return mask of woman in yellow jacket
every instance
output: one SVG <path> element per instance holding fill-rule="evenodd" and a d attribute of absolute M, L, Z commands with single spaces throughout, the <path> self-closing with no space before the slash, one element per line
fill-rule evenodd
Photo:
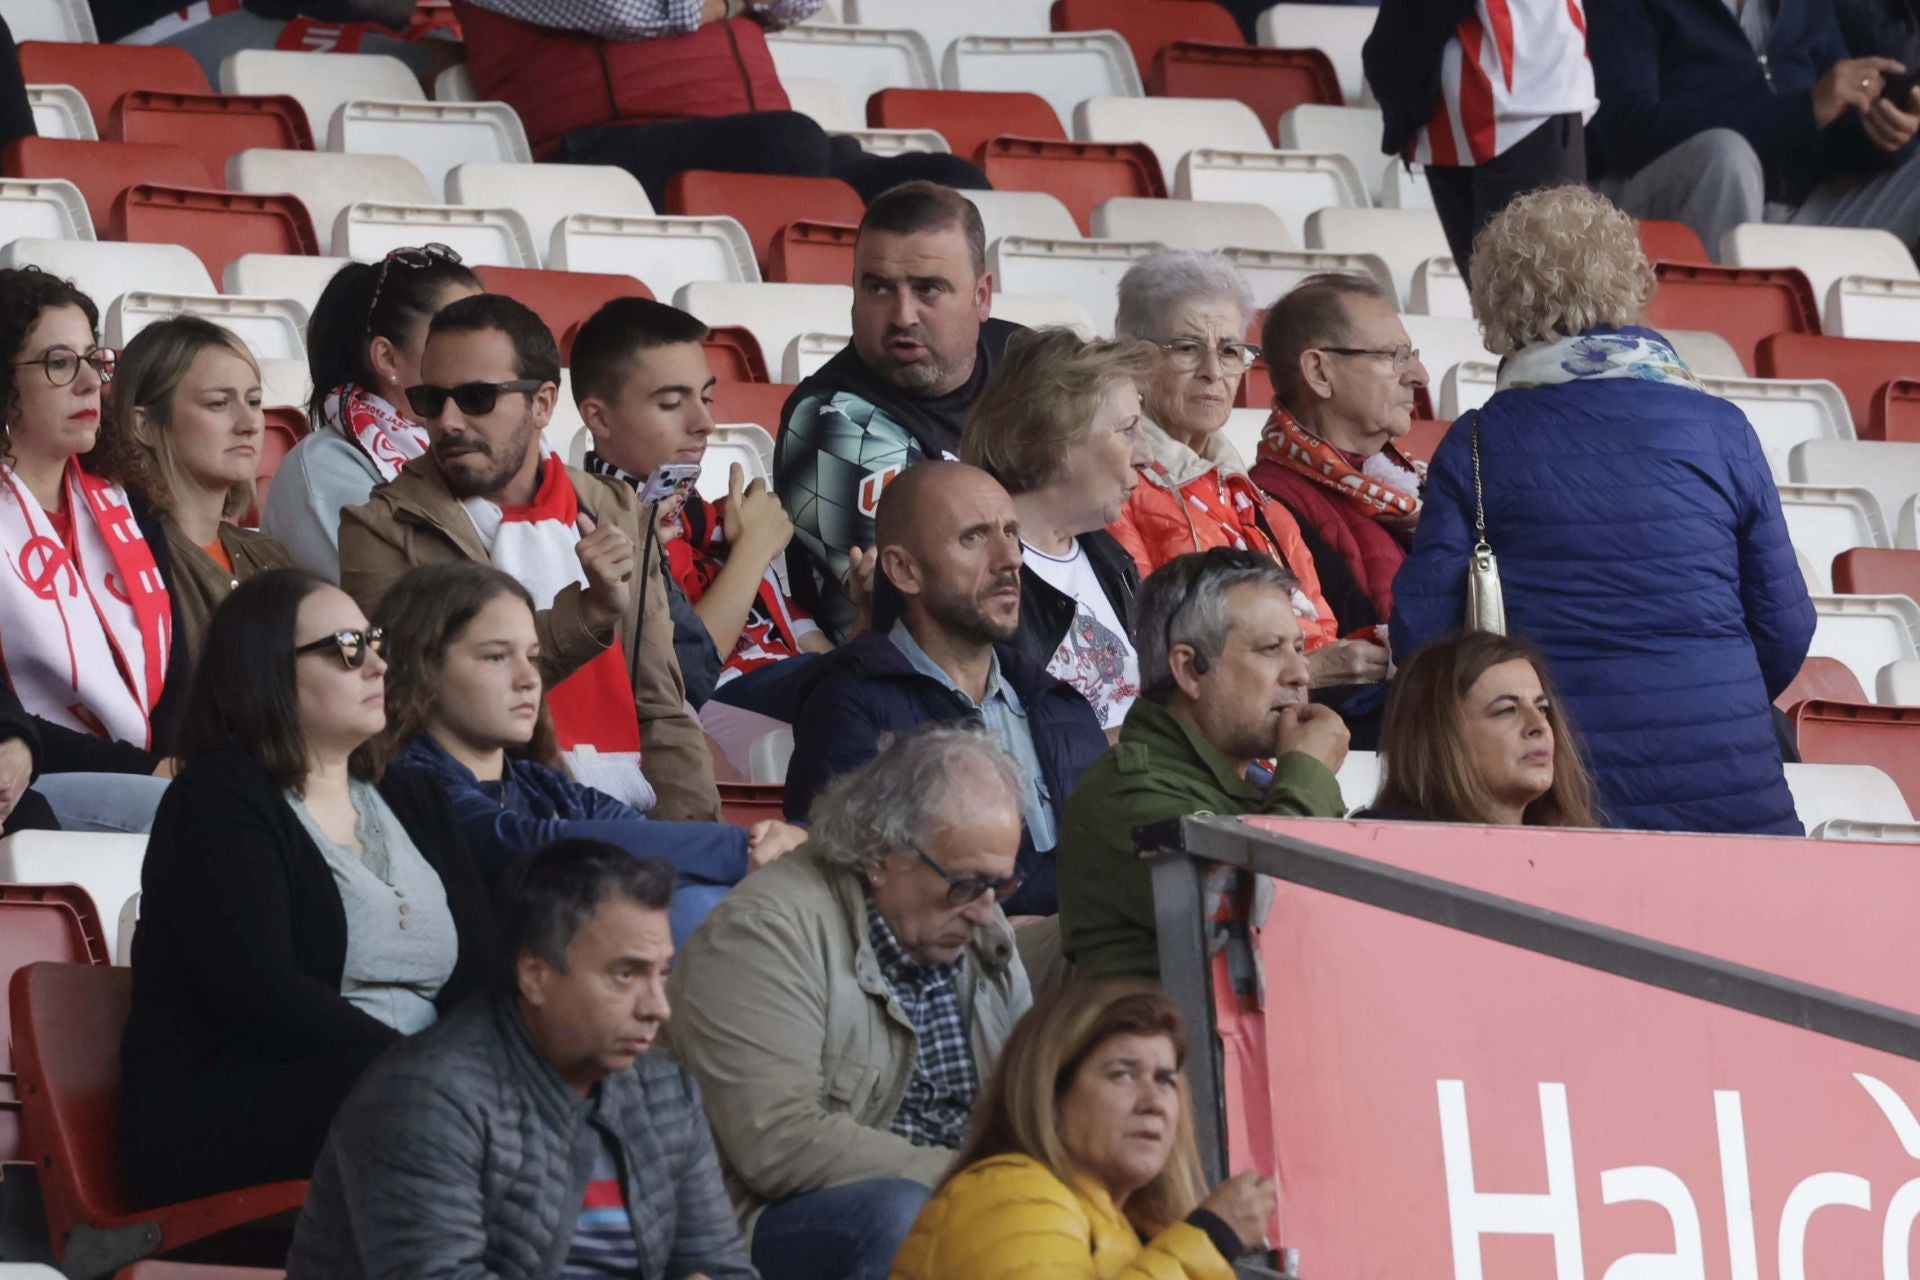
<path fill-rule="evenodd" d="M 976 1111 L 971 1132 L 949 1175 L 923 1209 L 895 1261 L 890 1280 L 1232 1280 L 1231 1260 L 1258 1244 L 1277 1202 L 1273 1180 L 1249 1173 L 1234 1176 L 1205 1198 L 1183 1075 L 1184 1037 L 1177 1012 L 1153 984 L 1131 980 L 1072 981 L 1036 1004 L 1012 1032 Z"/>

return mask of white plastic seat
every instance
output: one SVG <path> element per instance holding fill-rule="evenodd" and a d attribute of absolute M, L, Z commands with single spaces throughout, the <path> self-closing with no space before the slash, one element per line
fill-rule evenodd
<path fill-rule="evenodd" d="M 1911 823 L 1912 815 L 1898 785 L 1883 771 L 1871 765 L 1790 763 L 1785 765 L 1786 779 L 1800 819 L 1809 832 L 1826 823 L 1838 820 L 1893 823 Z"/>
<path fill-rule="evenodd" d="M 1837 595 L 1812 597 L 1818 620 L 1808 656 L 1834 657 L 1849 667 L 1864 689 L 1876 687 L 1878 672 L 1890 662 L 1920 659 L 1920 604 L 1905 596 Z"/>
<path fill-rule="evenodd" d="M 958 5 L 950 0 L 847 0 L 844 12 L 846 23 L 868 27 L 914 29 L 923 35 L 937 65 L 953 41 L 969 35 L 1040 36 L 1050 34 L 1050 0 L 966 0 Z"/>
<path fill-rule="evenodd" d="M 1081 234 L 1072 213 L 1058 197 L 1044 192 L 967 190 L 961 192 L 980 212 L 988 244 L 1008 235 L 1045 239 L 1066 240 L 1080 238 Z"/>
<path fill-rule="evenodd" d="M 1165 247 L 1155 242 L 1078 240 L 1072 241 L 1043 240 L 1009 236 L 996 242 L 990 252 L 989 266 L 996 280 L 1012 290 L 1065 295 L 1078 302 L 1092 319 L 1098 336 L 1110 336 L 1113 331 L 1119 280 L 1137 259 Z"/>
<path fill-rule="evenodd" d="M 1312 213 L 1332 207 L 1361 207 L 1367 203 L 1362 181 L 1350 161 L 1341 156 L 1270 151 L 1235 151 L 1201 147 L 1191 151 L 1179 162 L 1171 194 L 1182 199 L 1262 204 L 1278 215 L 1297 244 L 1306 244 L 1306 222 Z M 1371 246 L 1360 251 L 1373 252 Z"/>
<path fill-rule="evenodd" d="M 114 951 L 113 963 L 120 966 L 131 966 L 133 943 L 139 917 L 141 893 L 137 890 L 121 908 L 118 921 L 118 933 Z"/>
<path fill-rule="evenodd" d="M 657 298 L 671 298 L 685 284 L 697 281 L 755 283 L 762 279 L 749 236 L 739 221 L 724 215 L 682 217 L 574 214 L 554 226 L 547 265 L 560 270 L 630 275 L 643 281 Z"/>
<path fill-rule="evenodd" d="M 1434 258 L 1449 258 L 1451 250 L 1438 215 L 1428 210 L 1354 208 L 1328 208 L 1310 215 L 1306 220 L 1304 242 L 1310 248 L 1349 252 L 1373 252 L 1385 259 L 1392 270 L 1400 299 L 1411 302 L 1415 275 L 1420 265 Z"/>
<path fill-rule="evenodd" d="M 103 343 L 121 349 L 146 326 L 179 314 L 195 314 L 220 325 L 242 339 L 258 359 L 305 359 L 305 335 L 308 313 L 298 302 L 283 298 L 218 295 L 187 295 L 130 290 L 113 301 L 107 309 L 103 325 Z"/>
<path fill-rule="evenodd" d="M 764 784 L 784 784 L 794 745 L 792 729 L 783 727 L 771 731 L 755 739 L 750 746 L 748 772 L 750 782 Z"/>
<path fill-rule="evenodd" d="M 1920 282 L 1879 278 L 1843 276 L 1834 282 L 1825 301 L 1826 331 L 1834 336 L 1909 341 L 1920 329 Z"/>
<path fill-rule="evenodd" d="M 283 359 L 264 359 L 260 360 L 263 391 L 263 403 L 266 407 L 287 406 L 299 408 L 304 412 L 311 397 L 312 386 L 309 362 L 304 358 L 295 360 Z"/>
<path fill-rule="evenodd" d="M 841 87 L 856 111 L 863 112 L 870 95 L 886 88 L 938 88 L 937 64 L 925 37 L 913 29 L 886 29 L 838 25 L 807 25 L 767 34 L 767 43 L 776 68 L 783 81 L 789 76 L 832 80 Z"/>
<path fill-rule="evenodd" d="M 1376 203 L 1384 208 L 1434 209 L 1432 193 L 1423 167 L 1416 165 L 1411 168 L 1398 158 L 1389 158 L 1381 170 Z"/>
<path fill-rule="evenodd" d="M 4 16 L 15 42 L 30 40 L 90 44 L 99 42 L 88 0 L 5 0 L 0 5 L 0 16 Z"/>
<path fill-rule="evenodd" d="M 390 55 L 245 49 L 226 56 L 220 67 L 219 90 L 229 94 L 290 95 L 301 103 L 316 141 L 328 137 L 336 110 L 352 100 L 425 101 L 425 96 L 417 79 L 404 62 Z"/>
<path fill-rule="evenodd" d="M 1457 317 L 1402 314 L 1401 321 L 1414 348 L 1420 352 L 1423 363 L 1437 385 L 1445 370 L 1462 363 L 1475 362 L 1497 365 L 1500 358 L 1487 350 L 1477 322 Z"/>
<path fill-rule="evenodd" d="M 1872 493 L 1864 489 L 1782 484 L 1777 488 L 1792 544 L 1807 561 L 1823 591 L 1831 591 L 1831 566 L 1836 555 L 1855 547 L 1890 547 L 1891 543 L 1884 518 Z M 1863 689 L 1872 681 L 1863 680 Z"/>
<path fill-rule="evenodd" d="M 365 261 L 378 261 L 395 248 L 439 242 L 456 251 L 468 267 L 483 265 L 537 268 L 542 264 L 525 220 L 513 209 L 478 209 L 452 206 L 355 203 L 342 210 L 333 230 L 332 253 Z"/>
<path fill-rule="evenodd" d="M 649 217 L 655 212 L 644 189 L 629 171 L 613 166 L 517 163 L 473 161 L 454 166 L 446 175 L 446 201 L 451 205 L 516 209 L 525 218 L 545 265 L 549 266 L 554 231 L 561 222 L 576 212 Z"/>
<path fill-rule="evenodd" d="M 1882 512 L 1898 511 L 1901 505 L 1920 488 L 1920 443 L 1836 439 L 1816 439 L 1796 444 L 1789 453 L 1789 473 L 1793 483 L 1862 488 L 1873 493 Z"/>
<path fill-rule="evenodd" d="M 791 109 L 812 119 L 829 133 L 854 138 L 864 150 L 881 155 L 891 155 L 909 152 L 950 152 L 951 148 L 943 135 L 933 129 L 880 129 L 867 127 L 864 107 L 856 108 L 837 83 L 830 80 L 807 77 L 782 77 L 782 86 L 787 92 Z"/>
<path fill-rule="evenodd" d="M 96 236 L 85 199 L 75 184 L 61 179 L 0 179 L 0 243 L 23 237 L 62 240 L 92 240 Z"/>
<path fill-rule="evenodd" d="M 1410 311 L 1419 314 L 1473 319 L 1472 305 L 1467 282 L 1451 257 L 1435 257 L 1422 262 L 1415 270 L 1408 302 Z"/>
<path fill-rule="evenodd" d="M 1874 700 L 1882 704 L 1906 706 L 1920 706 L 1920 661 L 1898 660 L 1887 664 L 1877 673 L 1873 694 Z"/>
<path fill-rule="evenodd" d="M 717 424 L 708 439 L 700 476 L 696 484 L 697 491 L 710 500 L 717 501 L 728 495 L 731 467 L 737 464 L 742 468 L 743 482 L 749 484 L 758 479 L 771 483 L 771 466 L 774 443 L 770 430 L 760 424 L 744 423 Z"/>
<path fill-rule="evenodd" d="M 1348 274 L 1366 276 L 1391 295 L 1394 288 L 1391 274 L 1384 260 L 1373 254 L 1341 254 L 1309 250 L 1264 250 L 1229 247 L 1219 251 L 1246 278 L 1258 307 L 1267 308 L 1310 276 L 1321 274 Z"/>
<path fill-rule="evenodd" d="M 69 883 L 83 887 L 95 904 L 109 955 L 114 954 L 123 903 L 140 890 L 140 874 L 148 840 L 145 835 L 60 831 L 22 831 L 0 840 L 0 883 L 50 884 Z"/>
<path fill-rule="evenodd" d="M 1086 308 L 1077 301 L 1064 295 L 1033 293 L 1012 293 L 995 291 L 991 301 L 991 313 L 993 317 L 1030 327 L 1064 327 L 1072 329 L 1085 340 L 1095 337 L 1094 323 Z"/>
<path fill-rule="evenodd" d="M 1796 267 L 1808 276 L 1816 299 L 1826 304 L 1833 284 L 1845 275 L 1894 280 L 1920 281 L 1920 269 L 1909 250 L 1896 235 L 1883 229 L 1761 223 L 1742 223 L 1729 228 L 1721 237 L 1721 261 L 1732 266 L 1763 268 Z"/>
<path fill-rule="evenodd" d="M 1664 329 L 1662 333 L 1693 372 L 1703 378 L 1744 379 L 1747 375 L 1738 353 L 1722 335 L 1709 331 Z"/>
<path fill-rule="evenodd" d="M 1257 21 L 1256 32 L 1260 46 L 1284 48 L 1319 48 L 1332 60 L 1344 98 L 1352 104 L 1372 101 L 1363 76 L 1362 49 L 1377 16 L 1378 8 L 1331 4 L 1280 3 L 1262 12 Z"/>
<path fill-rule="evenodd" d="M 1388 167 L 1381 144 L 1384 128 L 1381 109 L 1371 106 L 1337 106 L 1321 104 L 1302 104 L 1289 109 L 1278 121 L 1279 147 L 1287 150 L 1341 154 L 1351 159 L 1366 182 L 1369 199 L 1376 204 L 1382 203 L 1382 188 Z"/>
<path fill-rule="evenodd" d="M 1428 363 L 1429 374 L 1433 378 L 1435 411 L 1441 419 L 1452 421 L 1468 411 L 1482 407 L 1497 389 L 1497 365 L 1481 360 L 1471 360 L 1458 363 L 1444 369 Z"/>
<path fill-rule="evenodd" d="M 1172 248 L 1208 251 L 1229 247 L 1284 251 L 1297 248 L 1282 219 L 1269 208 L 1257 204 L 1130 197 L 1116 197 L 1103 202 L 1092 212 L 1091 225 L 1095 238 L 1158 241 Z"/>
<path fill-rule="evenodd" d="M 557 453 L 564 459 L 569 458 L 574 441 L 585 425 L 572 394 L 569 369 L 562 367 L 555 404 L 547 425 L 542 434 L 543 449 L 549 453 Z"/>
<path fill-rule="evenodd" d="M 327 150 L 338 153 L 399 155 L 415 164 L 435 192 L 443 190 L 449 171 L 469 162 L 531 164 L 532 156 L 527 136 L 516 112 L 508 104 L 496 102 L 438 103 L 355 99 L 338 109 L 328 130 Z"/>
<path fill-rule="evenodd" d="M 1254 111 L 1239 100 L 1124 96 L 1094 97 L 1078 104 L 1073 111 L 1073 136 L 1076 140 L 1098 142 L 1144 142 L 1158 158 L 1168 189 L 1172 188 L 1180 160 L 1198 145 L 1223 150 L 1259 152 L 1273 149 L 1265 128 Z"/>
<path fill-rule="evenodd" d="M 1143 90 L 1132 50 L 1116 31 L 1098 31 L 1029 36 L 970 36 L 954 41 L 947 49 L 941 68 L 941 88 L 1034 93 L 1048 101 L 1060 118 L 1063 131 L 1071 126 L 1074 108 L 1081 102 L 1098 97 L 1142 95 Z"/>
<path fill-rule="evenodd" d="M 782 358 L 793 340 L 802 333 L 844 331 L 849 322 L 853 298 L 853 289 L 849 285 L 819 284 L 696 281 L 679 287 L 674 295 L 674 304 L 711 326 L 742 326 L 752 331 L 770 362 Z"/>
<path fill-rule="evenodd" d="M 1349 814 L 1373 803 L 1382 780 L 1382 768 L 1380 758 L 1374 751 L 1349 751 L 1336 777 L 1342 794 L 1343 804 Z"/>
<path fill-rule="evenodd" d="M 326 287 L 342 267 L 351 261 L 343 257 L 268 254 L 241 254 L 228 263 L 223 274 L 222 292 L 235 295 L 287 298 L 299 303 L 310 316 Z"/>
<path fill-rule="evenodd" d="M 87 100 L 76 87 L 63 84 L 27 85 L 27 95 L 37 134 L 41 137 L 74 140 L 98 140 L 98 129 Z"/>
<path fill-rule="evenodd" d="M 132 290 L 204 295 L 218 293 L 200 258 L 190 250 L 171 244 L 19 238 L 0 248 L 0 266 L 34 265 L 69 280 L 103 307 L 123 293 Z"/>
<path fill-rule="evenodd" d="M 439 102 L 465 102 L 481 100 L 468 65 L 461 63 L 446 68 L 435 77 L 433 86 L 432 99 Z"/>
<path fill-rule="evenodd" d="M 367 156 L 292 150 L 246 149 L 229 158 L 226 178 L 230 190 L 261 194 L 289 193 L 300 199 L 312 217 L 321 244 L 332 241 L 341 211 L 358 200 L 413 205 L 432 205 L 440 196 L 411 162 L 398 156 Z"/>
<path fill-rule="evenodd" d="M 1900 823 L 1867 822 L 1848 818 L 1834 818 L 1808 829 L 1809 837 L 1818 839 L 1876 843 L 1920 843 L 1920 823 L 1910 822 Z"/>
<path fill-rule="evenodd" d="M 1228 421 L 1222 429 L 1228 442 L 1233 445 L 1243 459 L 1251 462 L 1257 454 L 1261 433 L 1270 417 L 1270 410 L 1259 408 L 1234 408 L 1229 411 Z"/>
<path fill-rule="evenodd" d="M 807 332 L 796 335 L 789 343 L 780 360 L 780 382 L 796 384 L 817 371 L 852 342 L 852 335 L 844 331 L 832 332 Z"/>
<path fill-rule="evenodd" d="M 1819 380 L 1773 380 L 1742 377 L 1723 378 L 1702 376 L 1701 383 L 1707 391 L 1738 404 L 1757 434 L 1777 483 L 1793 477 L 1788 458 L 1795 446 L 1809 440 L 1851 440 L 1855 435 L 1844 396 L 1834 384 Z"/>

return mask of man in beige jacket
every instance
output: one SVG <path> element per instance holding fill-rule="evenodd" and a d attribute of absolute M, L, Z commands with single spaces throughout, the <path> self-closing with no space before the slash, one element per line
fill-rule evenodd
<path fill-rule="evenodd" d="M 724 899 L 687 943 L 668 986 L 675 1013 L 667 1046 L 700 1084 L 728 1187 L 750 1233 L 752 1260 L 764 1280 L 881 1280 L 924 1201 L 964 1136 L 973 1103 L 1015 1022 L 1031 1004 L 1031 990 L 999 902 L 1017 889 L 1021 783 L 1015 764 L 981 729 L 937 724 L 891 740 L 872 760 L 829 784 L 815 801 L 810 843 L 748 877 Z"/>
<path fill-rule="evenodd" d="M 460 300 L 433 317 L 422 363 L 422 384 L 407 391 L 433 442 L 428 451 L 374 491 L 367 504 L 342 510 L 340 532 L 341 586 L 371 615 L 393 583 L 413 568 L 464 559 L 493 564 L 517 576 L 533 592 L 547 691 L 594 662 L 596 679 L 612 678 L 624 699 L 628 685 L 644 755 L 642 793 L 651 785 L 653 816 L 677 820 L 716 820 L 721 811 L 704 734 L 686 707 L 658 551 L 640 583 L 633 582 L 646 517 L 631 488 L 564 466 L 564 488 L 546 469 L 563 464 L 540 448 L 558 393 L 559 358 L 551 333 L 532 311 L 510 298 L 485 293 Z M 590 773 L 579 780 L 634 800 Z M 618 641 L 619 668 L 602 658 Z M 557 700 L 555 725 L 567 736 Z M 564 520 L 544 518 L 564 506 Z"/>

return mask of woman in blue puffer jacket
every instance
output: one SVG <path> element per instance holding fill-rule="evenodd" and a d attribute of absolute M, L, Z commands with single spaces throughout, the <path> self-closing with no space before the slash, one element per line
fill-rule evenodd
<path fill-rule="evenodd" d="M 1639 323 L 1655 282 L 1630 218 L 1584 187 L 1562 187 L 1522 196 L 1489 223 L 1475 243 L 1473 299 L 1491 350 L 1507 353 L 1493 398 L 1457 420 L 1433 459 L 1416 543 L 1395 581 L 1391 644 L 1401 654 L 1465 623 L 1468 560 L 1476 539 L 1474 438 L 1477 434 L 1487 539 L 1498 559 L 1509 631 L 1546 652 L 1571 718 L 1582 726 L 1603 816 L 1613 826 L 1655 830 L 1801 834 L 1773 726 L 1771 701 L 1798 673 L 1816 621 L 1759 441 L 1739 408 L 1706 392 L 1664 338 Z"/>

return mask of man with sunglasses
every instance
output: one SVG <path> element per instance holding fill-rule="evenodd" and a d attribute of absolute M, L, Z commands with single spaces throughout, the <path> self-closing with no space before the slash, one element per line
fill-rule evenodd
<path fill-rule="evenodd" d="M 944 724 L 892 738 L 864 765 L 829 784 L 814 807 L 813 840 L 734 888 L 688 942 L 668 986 L 676 1016 L 666 1032 L 674 1055 L 700 1083 L 727 1184 L 749 1233 L 752 1259 L 764 1280 L 882 1280 L 907 1230 L 963 1138 L 975 1098 L 1015 1022 L 1031 1003 L 1030 985 L 1001 904 L 1018 888 L 1022 785 L 1012 760 L 976 727 Z"/>
<path fill-rule="evenodd" d="M 560 364 L 552 333 L 528 307 L 502 295 L 480 294 L 454 301 L 433 317 L 421 363 L 421 383 L 406 389 L 410 406 L 426 427 L 431 445 L 361 505 L 340 513 L 341 585 L 372 615 L 386 591 L 412 568 L 466 559 L 490 564 L 520 579 L 534 597 L 543 670 L 556 733 L 575 777 L 662 819 L 717 821 L 719 803 L 704 735 L 688 711 L 659 557 L 639 564 L 645 515 L 630 487 L 571 468 L 541 445 L 558 393 Z"/>

